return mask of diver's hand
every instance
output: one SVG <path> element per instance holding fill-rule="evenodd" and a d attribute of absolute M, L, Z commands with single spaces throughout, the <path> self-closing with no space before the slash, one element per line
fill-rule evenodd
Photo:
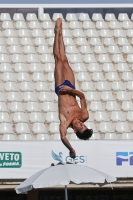
<path fill-rule="evenodd" d="M 69 156 L 74 159 L 76 157 L 76 153 L 74 149 L 69 152 Z"/>
<path fill-rule="evenodd" d="M 72 88 L 71 88 L 68 86 L 62 86 L 60 90 L 59 89 L 59 94 L 71 94 L 72 92 Z"/>

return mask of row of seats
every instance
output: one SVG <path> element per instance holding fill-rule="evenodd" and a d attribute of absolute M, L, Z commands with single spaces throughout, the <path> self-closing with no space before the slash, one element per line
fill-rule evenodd
<path fill-rule="evenodd" d="M 130 19 L 127 14 L 128 13 L 119 13 L 118 17 L 118 21 L 121 21 L 119 22 L 126 21 L 130 21 Z M 97 21 L 105 21 L 100 13 L 93 13 L 92 17 L 92 21 L 96 22 Z M 30 22 L 31 21 L 36 21 L 38 20 L 36 14 L 34 13 L 28 13 L 26 16 L 26 20 Z M 13 20 L 16 21 L 25 21 L 24 17 L 22 13 L 15 13 L 13 16 Z M 76 16 L 76 14 L 72 13 L 67 13 L 66 17 L 66 21 L 74 21 L 78 20 Z M 88 14 L 86 13 L 80 13 L 79 17 L 79 21 L 89 21 L 91 20 Z M 0 18 L 1 21 L 8 21 L 12 20 L 9 13 L 1 13 Z M 108 21 L 117 21 L 117 20 L 114 14 L 112 13 L 107 13 L 105 16 L 105 20 Z M 41 14 L 39 18 L 40 18 L 40 21 L 50 21 L 51 19 L 49 14 L 47 13 L 43 13 L 45 14 Z M 63 19 L 63 15 L 60 13 L 54 13 L 52 19 L 54 21 L 56 21 L 59 17 Z M 133 13 L 131 16 L 131 20 L 133 20 Z"/>
<path fill-rule="evenodd" d="M 98 38 L 98 37 L 105 38 L 112 38 L 112 37 L 116 38 L 116 39 L 120 37 L 125 38 L 125 37 L 130 38 L 132 38 L 133 36 L 133 31 L 132 29 L 126 30 L 128 31 L 124 31 L 121 29 L 117 29 L 113 30 L 113 33 L 107 29 L 102 29 L 99 31 L 96 30 L 89 27 L 86 31 L 84 31 L 81 29 L 74 29 L 71 34 L 70 30 L 69 32 L 69 29 L 63 29 L 62 34 L 63 32 L 63 37 L 74 38 L 89 38 L 93 37 Z M 54 29 L 48 29 L 44 31 L 40 29 L 34 29 L 31 31 L 30 31 L 27 29 L 23 29 L 15 30 L 8 28 L 3 31 L 0 32 L 0 37 L 7 38 L 9 37 L 18 38 L 16 37 L 21 38 L 25 37 L 28 38 L 34 38 L 38 37 L 43 38 L 47 38 L 54 37 Z"/>
<path fill-rule="evenodd" d="M 35 54 L 31 54 L 31 53 L 24 56 L 20 54 L 15 54 L 11 55 L 11 62 L 10 60 L 10 56 L 9 58 L 8 54 L 0 54 L 0 63 L 8 63 L 12 62 L 13 64 L 18 63 L 28 63 L 26 64 L 34 63 L 38 63 L 40 59 L 41 64 L 42 63 L 54 63 L 54 57 L 49 54 L 42 54 L 40 57 Z M 103 53 L 98 55 L 98 59 L 92 54 L 85 54 L 82 60 L 79 54 L 71 54 L 69 57 L 68 55 L 68 59 L 71 64 L 80 63 L 84 62 L 86 64 L 99 62 L 101 64 L 107 63 L 111 62 L 111 60 L 107 54 L 103 54 Z M 126 59 L 124 61 L 124 56 L 123 58 L 122 54 L 113 54 L 112 58 L 112 62 L 115 64 L 122 63 L 126 62 L 125 61 L 130 64 L 133 64 L 133 54 L 128 54 Z"/>
<path fill-rule="evenodd" d="M 46 92 L 40 92 L 36 94 L 37 93 L 29 91 L 23 92 L 10 92 L 10 91 L 6 93 L 0 92 L 0 101 L 4 101 L 11 102 L 15 101 L 18 102 L 22 101 L 25 102 L 34 102 L 38 101 L 42 102 L 49 101 L 58 101 L 58 97 L 54 93 Z M 112 91 L 102 91 L 100 95 L 99 94 L 98 92 L 94 91 L 89 91 L 85 93 L 84 93 L 86 97 L 86 101 L 90 102 L 93 101 L 98 101 L 100 100 L 105 102 L 108 101 L 112 101 L 116 99 L 116 100 L 121 102 L 124 101 L 128 101 L 132 99 L 133 99 L 133 94 L 131 94 L 126 91 L 118 91 L 115 95 L 115 97 L 112 93 Z"/>
<path fill-rule="evenodd" d="M 27 102 L 25 106 L 20 102 L 11 102 L 9 107 L 9 111 L 12 112 L 25 112 L 23 111 L 32 112 L 37 112 L 42 110 L 44 112 L 55 111 L 57 110 L 55 104 L 52 102 L 46 102 L 46 101 L 42 103 L 41 104 L 37 102 Z M 89 110 L 94 112 L 99 111 L 106 110 L 110 112 L 115 111 L 121 110 L 121 109 L 126 112 L 128 111 L 132 111 L 133 109 L 133 105 L 132 101 L 123 101 L 121 107 L 116 101 L 112 101 L 110 100 L 106 102 L 105 107 L 103 105 L 100 101 L 91 101 L 89 106 Z M 3 112 L 8 112 L 8 110 L 7 106 L 5 102 L 0 101 L 0 111 Z"/>
<path fill-rule="evenodd" d="M 12 117 L 11 115 L 10 115 L 6 112 L 0 112 L 0 123 L 5 122 L 10 122 L 11 120 L 10 116 L 12 118 L 13 123 L 25 122 L 24 123 L 29 121 L 30 123 L 41 122 L 49 123 L 54 122 L 59 122 L 58 113 L 53 111 L 49 112 L 46 113 L 46 117 L 43 116 L 43 113 L 42 113 L 38 111 L 30 111 L 29 116 L 28 118 L 25 112 L 20 111 L 22 112 L 14 112 Z M 118 110 L 114 110 L 111 112 L 110 119 L 106 112 L 102 110 L 103 111 L 99 110 L 101 111 L 96 111 L 94 115 L 94 119 L 92 119 L 92 115 L 89 119 L 90 121 L 94 121 L 93 120 L 97 122 L 108 121 L 116 122 L 119 121 L 126 121 L 133 122 L 133 111 L 128 111 L 125 118 L 122 112 Z"/>
<path fill-rule="evenodd" d="M 117 66 L 114 66 L 114 64 L 110 62 L 111 63 L 103 63 L 103 64 L 102 68 L 99 64 L 100 63 L 94 62 L 87 64 L 87 68 L 84 64 L 85 63 L 74 63 L 76 64 L 72 65 L 72 68 L 74 72 L 74 73 L 90 71 L 88 72 L 90 73 L 103 71 L 104 73 L 111 72 L 115 72 L 116 70 L 121 73 L 123 72 L 127 72 L 131 70 L 133 70 L 133 66 L 129 68 L 128 64 L 126 63 L 118 63 Z M 37 72 L 42 72 L 46 73 L 50 72 L 54 72 L 54 67 L 55 67 L 54 63 L 44 63 L 42 67 L 40 63 L 31 63 L 30 66 L 27 67 L 27 65 L 23 63 L 17 63 L 14 65 L 12 65 L 8 63 L 1 63 L 0 66 L 0 73 L 9 72 L 13 72 L 13 71 L 17 73 L 22 72 L 28 72 L 32 73 Z"/>
<path fill-rule="evenodd" d="M 76 29 L 82 29 L 80 28 L 87 29 L 94 29 L 96 28 L 97 30 L 106 29 L 113 29 L 111 30 L 118 29 L 125 29 L 123 30 L 132 29 L 133 27 L 133 22 L 129 21 L 123 21 L 122 24 L 120 22 L 116 21 L 110 21 L 108 25 L 105 21 L 98 21 L 95 23 L 91 21 L 85 21 L 81 24 L 80 22 L 76 21 L 71 21 L 68 23 L 67 23 L 63 21 L 63 28 L 66 29 L 70 28 L 71 30 Z M 36 21 L 32 21 L 27 24 L 23 21 L 18 21 L 14 23 L 11 21 L 3 21 L 2 24 L 2 28 L 5 29 L 29 29 L 43 29 L 45 30 L 50 29 L 54 29 L 54 24 L 50 21 L 46 21 L 39 23 L 41 22 Z"/>
<path fill-rule="evenodd" d="M 55 134 L 59 133 L 59 123 L 55 123 L 55 122 L 50 123 L 49 127 L 47 130 L 44 124 L 40 122 L 36 123 L 33 124 L 31 132 L 29 126 L 27 123 L 24 123 L 20 122 L 22 123 L 17 123 L 15 127 L 15 133 L 18 134 L 29 134 L 32 132 L 34 134 L 45 134 L 49 132 L 51 134 Z M 109 133 L 114 132 L 113 128 L 110 122 L 101 122 L 99 126 L 98 130 L 93 122 L 85 122 L 85 124 L 89 129 L 93 129 L 93 132 L 96 133 L 99 131 L 99 132 L 104 133 Z M 115 132 L 120 133 L 127 132 L 131 132 L 131 131 L 127 123 L 128 122 L 117 122 L 115 128 Z M 0 134 L 13 134 L 14 132 L 12 126 L 12 124 L 8 123 L 1 123 L 0 126 Z M 69 128 L 68 127 L 67 134 L 71 134 L 73 133 L 73 129 Z M 133 131 L 133 126 L 132 129 Z M 31 127 L 31 124 L 30 125 Z"/>
<path fill-rule="evenodd" d="M 55 134 L 51 136 L 50 136 L 47 134 L 39 134 L 35 137 L 31 136 L 33 135 L 27 134 L 20 134 L 19 138 L 12 134 L 4 134 L 2 138 L 2 140 L 30 140 L 30 141 L 33 140 L 60 140 L 60 134 Z M 133 138 L 133 134 L 129 132 L 130 133 L 122 133 L 120 137 L 117 136 L 117 134 L 112 132 L 113 133 L 105 133 L 105 136 L 101 139 L 110 140 L 116 140 L 120 139 L 127 140 L 132 140 Z M 91 136 L 90 140 L 98 140 L 102 138 L 101 137 L 99 133 L 98 133 L 93 133 L 92 138 Z M 67 138 L 70 140 L 79 140 L 76 136 L 76 134 L 69 134 L 71 135 Z"/>

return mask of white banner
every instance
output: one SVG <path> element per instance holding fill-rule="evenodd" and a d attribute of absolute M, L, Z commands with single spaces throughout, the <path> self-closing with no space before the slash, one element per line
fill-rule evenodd
<path fill-rule="evenodd" d="M 69 152 L 65 146 L 59 141 L 49 141 L 21 142 L 13 142 L 0 142 L 0 179 L 8 179 L 13 178 L 24 179 L 30 176 L 34 173 L 44 168 L 49 167 L 53 163 L 57 163 L 60 161 L 68 162 L 72 160 L 69 156 Z M 133 177 L 133 141 L 75 141 L 71 142 L 73 147 L 76 151 L 76 160 L 77 164 L 86 165 L 93 168 L 100 170 L 113 176 L 120 177 Z"/>

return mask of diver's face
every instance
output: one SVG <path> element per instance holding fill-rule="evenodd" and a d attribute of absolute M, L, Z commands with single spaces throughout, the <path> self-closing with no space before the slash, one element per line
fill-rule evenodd
<path fill-rule="evenodd" d="M 72 126 L 73 125 L 74 132 L 76 133 L 78 131 L 82 133 L 83 132 L 85 132 L 83 131 L 87 129 L 87 128 L 84 124 L 83 122 L 76 118 L 73 120 Z"/>

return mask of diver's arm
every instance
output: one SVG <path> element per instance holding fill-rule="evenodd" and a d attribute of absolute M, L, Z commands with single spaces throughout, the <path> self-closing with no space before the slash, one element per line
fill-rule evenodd
<path fill-rule="evenodd" d="M 62 143 L 69 149 L 70 153 L 70 157 L 75 158 L 75 154 L 76 156 L 75 151 L 66 137 L 66 128 L 63 122 L 61 122 L 60 125 L 60 135 Z"/>

